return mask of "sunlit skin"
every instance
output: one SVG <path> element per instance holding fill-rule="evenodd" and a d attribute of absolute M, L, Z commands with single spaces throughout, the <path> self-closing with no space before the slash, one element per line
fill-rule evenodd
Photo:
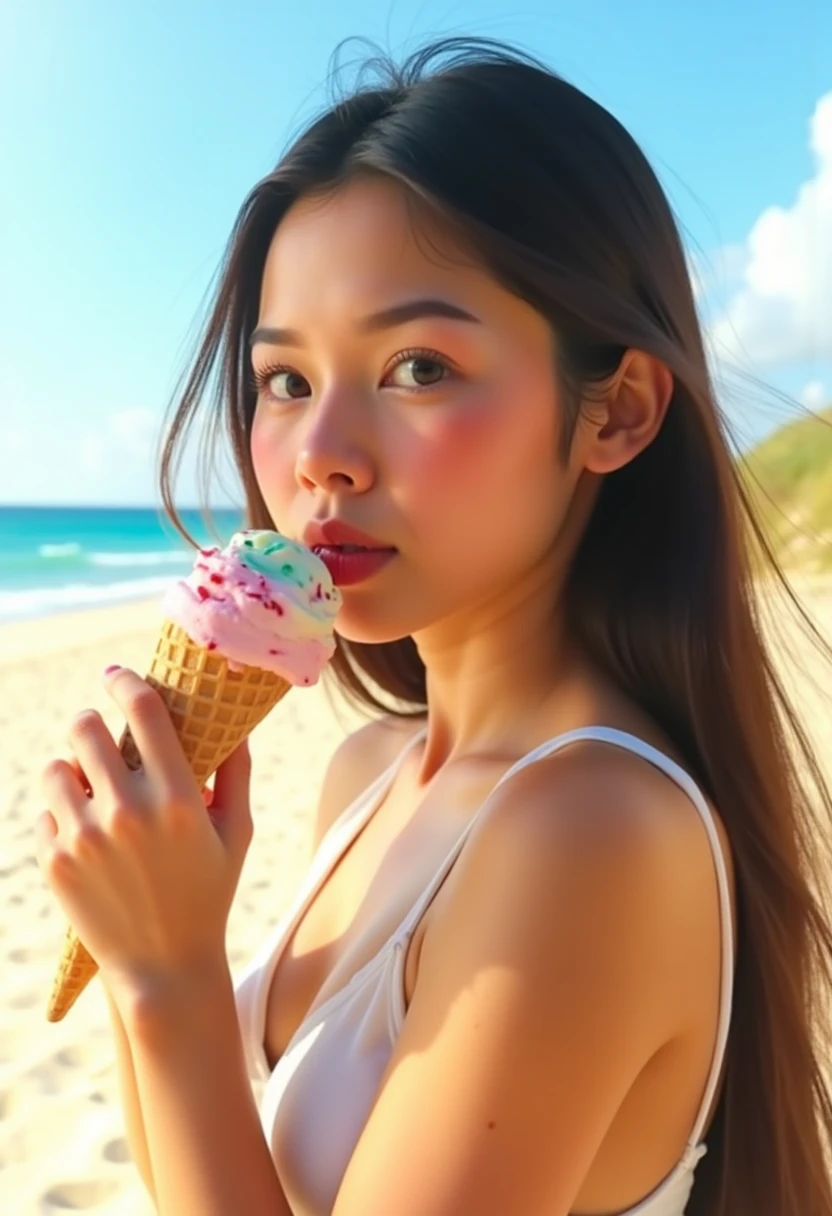
<path fill-rule="evenodd" d="M 527 743 L 528 731 L 548 705 L 588 697 L 601 681 L 566 634 L 559 606 L 566 572 L 603 475 L 633 459 L 656 436 L 672 391 L 672 377 L 663 364 L 642 352 L 629 350 L 607 388 L 605 404 L 582 412 L 567 461 L 557 455 L 562 409 L 556 378 L 557 344 L 545 319 L 453 246 L 441 228 L 420 219 L 417 236 L 399 185 L 378 179 L 354 181 L 329 198 L 299 200 L 276 230 L 263 271 L 258 326 L 297 330 L 303 345 L 257 341 L 250 352 L 254 372 L 282 365 L 259 392 L 250 449 L 259 487 L 277 530 L 297 539 L 311 518 L 339 516 L 399 551 L 395 559 L 366 582 L 344 588 L 337 630 L 346 639 L 380 643 L 412 634 L 427 671 L 429 729 L 419 775 L 424 783 L 451 758 Z M 474 314 L 478 322 L 426 317 L 369 333 L 359 331 L 358 320 L 376 311 L 420 298 L 441 299 Z"/>

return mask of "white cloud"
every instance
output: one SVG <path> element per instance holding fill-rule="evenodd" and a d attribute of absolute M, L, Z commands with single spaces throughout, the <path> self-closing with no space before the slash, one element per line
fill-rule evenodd
<path fill-rule="evenodd" d="M 817 410 L 825 406 L 829 399 L 829 395 L 826 390 L 824 384 L 818 380 L 813 380 L 806 384 L 799 395 L 800 402 L 807 408 L 813 410 Z"/>
<path fill-rule="evenodd" d="M 832 357 L 832 91 L 819 100 L 810 122 L 810 144 L 817 166 L 815 175 L 802 185 L 791 208 L 769 207 L 757 219 L 740 254 L 736 246 L 728 248 L 727 259 L 736 267 L 744 262 L 742 286 L 734 293 L 723 314 L 708 329 L 717 356 L 749 360 L 761 366 Z"/>

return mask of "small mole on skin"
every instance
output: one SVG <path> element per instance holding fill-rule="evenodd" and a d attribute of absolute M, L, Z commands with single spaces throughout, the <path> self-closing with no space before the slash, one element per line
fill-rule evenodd
<path fill-rule="evenodd" d="M 494 1129 L 496 1125 L 495 1121 L 489 1121 L 488 1125 L 487 1125 L 489 1130 L 490 1130 Z"/>

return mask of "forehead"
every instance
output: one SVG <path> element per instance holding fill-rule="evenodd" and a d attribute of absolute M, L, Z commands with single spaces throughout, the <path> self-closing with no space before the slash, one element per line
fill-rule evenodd
<path fill-rule="evenodd" d="M 261 292 L 261 317 L 307 305 L 319 311 L 357 297 L 385 300 L 401 292 L 402 286 L 461 292 L 482 301 L 483 292 L 501 292 L 497 284 L 425 206 L 415 206 L 413 196 L 408 200 L 406 189 L 389 179 L 355 179 L 328 196 L 303 197 L 290 208 L 272 238 L 264 267 Z"/>

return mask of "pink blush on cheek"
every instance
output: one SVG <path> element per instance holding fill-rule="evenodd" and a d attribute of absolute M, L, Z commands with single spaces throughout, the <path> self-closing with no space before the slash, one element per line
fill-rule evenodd
<path fill-rule="evenodd" d="M 471 489 L 486 490 L 494 467 L 504 463 L 506 450 L 505 419 L 497 420 L 491 412 L 478 413 L 472 410 L 438 419 L 430 429 L 429 440 L 425 438 L 416 446 L 412 462 L 408 466 L 408 478 L 419 487 L 420 494 L 434 490 L 443 497 L 452 496 L 470 484 Z"/>
<path fill-rule="evenodd" d="M 257 424 L 256 419 L 250 438 L 250 454 L 255 480 L 266 503 L 271 506 L 280 488 L 292 480 L 292 470 L 287 465 L 287 448 L 279 443 L 278 437 L 275 433 L 270 434 L 267 426 Z"/>

